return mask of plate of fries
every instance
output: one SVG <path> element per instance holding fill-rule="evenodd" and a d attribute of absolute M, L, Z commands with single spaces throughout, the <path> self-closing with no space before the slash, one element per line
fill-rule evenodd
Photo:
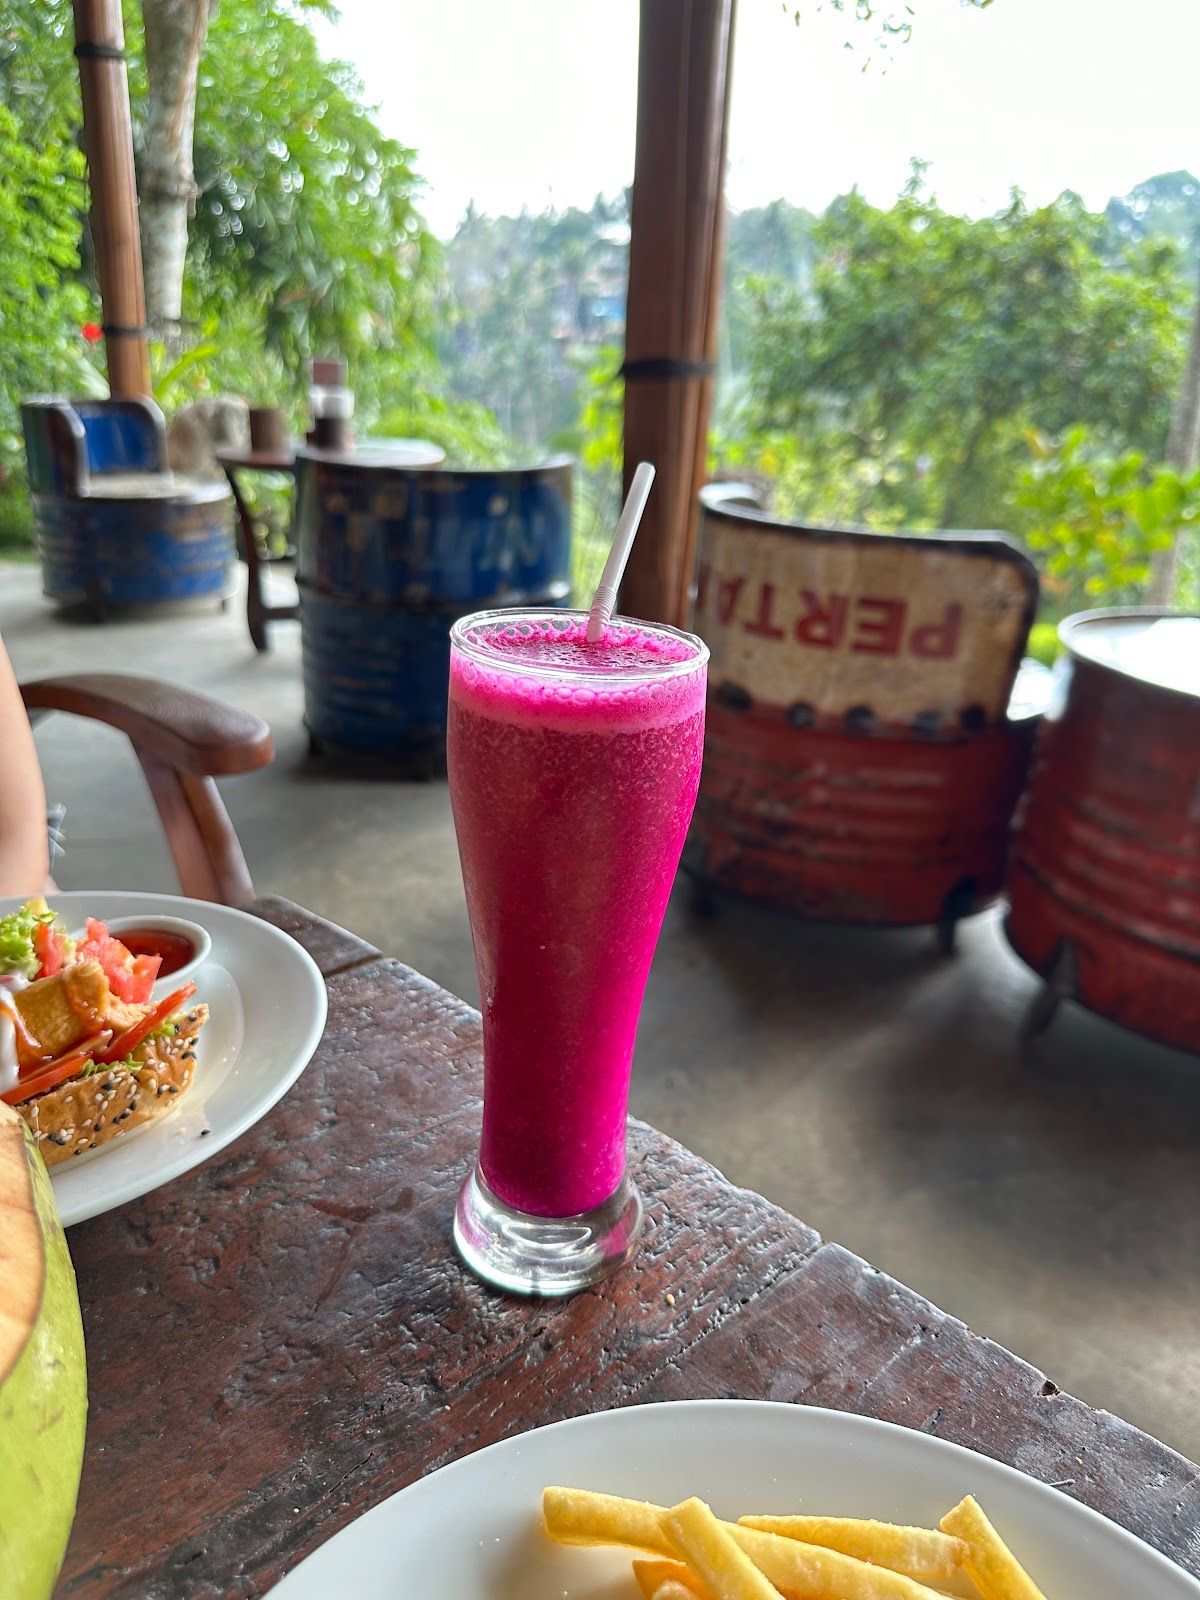
<path fill-rule="evenodd" d="M 692 1401 L 631 1407 L 563 1421 L 498 1443 L 433 1472 L 350 1523 L 272 1590 L 275 1600 L 602 1600 L 887 1600 L 1149 1600 L 1200 1600 L 1200 1583 L 1131 1534 L 1054 1488 L 947 1441 L 868 1418 L 796 1405 L 738 1401 Z"/>

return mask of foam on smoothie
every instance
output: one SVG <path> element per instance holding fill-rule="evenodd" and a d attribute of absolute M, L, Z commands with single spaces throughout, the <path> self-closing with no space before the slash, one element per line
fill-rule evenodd
<path fill-rule="evenodd" d="M 454 654 L 452 668 L 455 696 L 485 714 L 508 721 L 582 731 L 583 724 L 596 732 L 624 727 L 653 727 L 675 722 L 703 704 L 705 680 L 693 645 L 685 639 L 619 622 L 610 624 L 598 641 L 586 642 L 586 620 L 566 619 L 517 624 L 494 622 L 473 628 L 467 638 L 472 655 Z"/>

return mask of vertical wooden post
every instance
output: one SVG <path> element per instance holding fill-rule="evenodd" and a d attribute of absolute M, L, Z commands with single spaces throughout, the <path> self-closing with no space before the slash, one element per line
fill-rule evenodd
<path fill-rule="evenodd" d="M 659 473 L 622 588 L 621 607 L 624 613 L 677 624 L 686 621 L 690 609 L 698 512 L 696 495 L 703 480 L 716 351 L 723 228 L 723 176 L 735 0 L 641 0 L 637 136 L 631 216 L 630 274 L 626 329 L 624 456 L 626 484 L 639 460 L 653 461 Z"/>
<path fill-rule="evenodd" d="M 88 164 L 91 199 L 91 226 L 103 311 L 109 384 L 112 397 L 150 396 L 151 387 L 130 108 L 120 0 L 73 0 L 76 42 L 81 84 L 84 144 Z"/>

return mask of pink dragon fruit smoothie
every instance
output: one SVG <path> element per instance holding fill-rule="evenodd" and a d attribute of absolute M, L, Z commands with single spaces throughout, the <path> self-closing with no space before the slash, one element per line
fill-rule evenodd
<path fill-rule="evenodd" d="M 593 1210 L 614 1195 L 624 1176 L 626 1113 L 633 1048 L 646 980 L 696 797 L 702 757 L 707 650 L 699 640 L 666 627 L 616 620 L 595 645 L 585 643 L 586 616 L 570 612 L 499 613 L 466 618 L 453 631 L 447 746 L 449 783 L 479 978 L 484 1027 L 485 1091 L 480 1166 L 488 1187 L 510 1208 L 539 1217 L 562 1218 Z"/>

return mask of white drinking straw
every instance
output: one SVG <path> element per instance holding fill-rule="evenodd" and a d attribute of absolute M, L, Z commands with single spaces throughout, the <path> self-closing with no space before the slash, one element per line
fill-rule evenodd
<path fill-rule="evenodd" d="M 601 637 L 610 620 L 616 603 L 618 590 L 648 498 L 655 475 L 654 465 L 642 461 L 637 467 L 619 519 L 605 567 L 591 603 L 585 637 L 587 643 L 594 643 Z"/>

